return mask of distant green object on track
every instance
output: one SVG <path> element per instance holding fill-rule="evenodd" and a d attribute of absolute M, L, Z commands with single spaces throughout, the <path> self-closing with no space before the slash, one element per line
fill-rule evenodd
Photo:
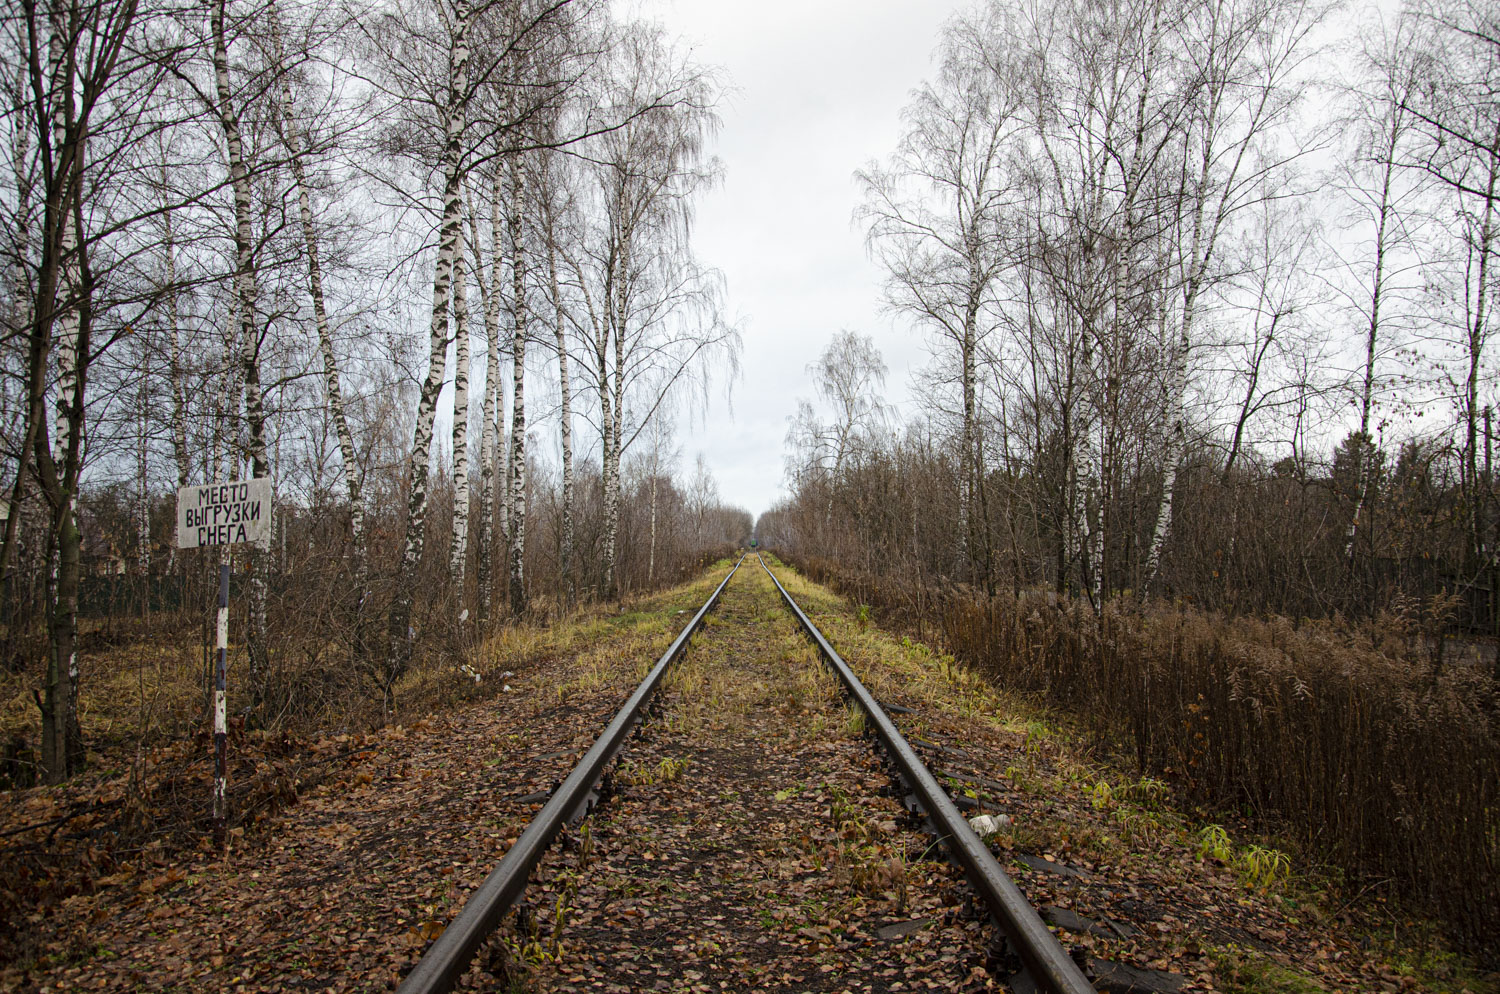
<path fill-rule="evenodd" d="M 750 541 L 750 548 L 756 548 L 758 543 L 757 544 L 757 539 L 753 538 Z"/>

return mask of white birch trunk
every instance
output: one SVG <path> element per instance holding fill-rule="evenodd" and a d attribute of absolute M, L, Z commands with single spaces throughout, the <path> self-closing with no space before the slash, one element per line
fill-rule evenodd
<path fill-rule="evenodd" d="M 1366 330 L 1366 359 L 1360 399 L 1360 444 L 1356 446 L 1357 474 L 1355 507 L 1346 531 L 1344 555 L 1347 562 L 1353 566 L 1355 545 L 1362 522 L 1370 484 L 1371 467 L 1366 456 L 1364 441 L 1368 440 L 1376 366 L 1377 348 L 1385 281 L 1385 262 L 1388 240 L 1388 223 L 1392 209 L 1390 198 L 1395 165 L 1393 161 L 1398 128 L 1393 126 L 1390 133 L 1382 173 L 1372 278 L 1370 315 Z"/>
<path fill-rule="evenodd" d="M 1099 536 L 1092 514 L 1097 509 L 1100 472 L 1100 456 L 1095 437 L 1097 417 L 1084 415 L 1093 405 L 1085 401 L 1074 405 L 1074 468 L 1070 488 L 1074 503 L 1074 530 L 1082 584 L 1096 611 L 1101 606 L 1098 543 Z M 1083 328 L 1080 333 L 1085 336 L 1085 345 L 1080 360 L 1086 382 L 1092 379 L 1095 360 L 1092 343 L 1088 339 L 1088 328 Z"/>
<path fill-rule="evenodd" d="M 476 564 L 479 618 L 482 624 L 488 620 L 492 601 L 494 524 L 496 487 L 499 476 L 498 453 L 499 413 L 502 408 L 501 401 L 499 323 L 500 294 L 487 277 L 480 249 L 480 233 L 477 218 L 471 205 L 468 209 L 475 281 L 480 290 L 484 331 L 487 343 L 485 386 L 482 401 L 480 524 Z M 492 251 L 499 247 L 494 243 Z"/>
<path fill-rule="evenodd" d="M 29 267 L 31 255 L 31 220 L 33 182 L 27 160 L 29 154 L 31 131 L 28 127 L 11 128 L 12 167 L 16 201 L 11 272 L 11 294 L 12 310 L 8 316 L 11 332 L 19 339 L 29 334 L 32 318 Z M 15 563 L 19 537 L 25 533 L 20 524 L 27 507 L 25 466 L 29 461 L 30 451 L 23 438 L 23 452 L 17 460 L 17 473 L 10 491 L 10 509 L 0 540 L 0 590 L 11 591 L 11 564 Z M 24 389 L 16 398 L 18 416 L 23 417 L 28 406 Z M 23 66 L 18 68 L 17 86 L 24 86 L 28 69 Z M 8 405 L 10 396 L 8 387 L 0 387 L 0 394 Z"/>
<path fill-rule="evenodd" d="M 614 339 L 614 367 L 612 381 L 613 405 L 611 415 L 613 419 L 610 465 L 611 491 L 612 499 L 607 510 L 608 520 L 608 543 L 612 574 L 615 580 L 616 597 L 620 588 L 618 570 L 618 531 L 622 493 L 621 465 L 624 441 L 624 379 L 625 375 L 624 352 L 625 321 L 621 320 Z"/>
<path fill-rule="evenodd" d="M 451 42 L 449 94 L 445 110 L 444 185 L 444 205 L 434 278 L 429 347 L 429 368 L 421 389 L 409 465 L 410 485 L 406 534 L 387 626 L 390 643 L 383 689 L 388 712 L 394 705 L 394 683 L 404 674 L 411 658 L 414 636 L 411 626 L 412 591 L 424 544 L 425 520 L 436 402 L 445 378 L 446 353 L 449 340 L 449 309 L 454 255 L 462 219 L 462 143 L 466 122 L 465 90 L 468 72 L 470 7 L 467 0 L 455 0 Z"/>
<path fill-rule="evenodd" d="M 53 459 L 61 476 L 75 445 L 81 451 L 83 439 L 74 439 L 72 411 L 77 400 L 79 320 L 75 298 L 80 289 L 77 230 L 71 215 L 62 220 L 57 288 L 58 301 L 53 324 L 58 370 Z M 53 725 L 50 740 L 58 751 L 54 763 L 43 762 L 48 771 L 68 768 L 69 736 L 75 717 L 79 673 L 74 646 L 70 645 L 49 676 L 49 699 L 57 701 L 51 712 Z M 67 140 L 65 100 L 73 99 L 65 39 L 68 21 L 65 13 L 54 6 L 51 42 L 53 93 L 56 97 L 52 110 L 53 148 L 62 148 Z M 56 612 L 61 610 L 58 594 L 62 553 L 55 527 L 48 535 L 48 581 L 45 601 Z M 66 507 L 55 513 L 54 521 L 72 522 L 76 494 L 66 493 Z M 55 654 L 62 642 L 53 631 L 51 642 Z M 50 629 L 67 624 L 66 619 L 54 619 Z M 71 212 L 70 198 L 63 197 L 63 210 Z"/>
<path fill-rule="evenodd" d="M 958 576 L 974 582 L 971 541 L 973 496 L 975 479 L 976 365 L 976 335 L 979 305 L 977 275 L 970 271 L 970 296 L 966 304 L 960 349 L 961 355 L 961 373 L 962 411 L 958 522 Z"/>
<path fill-rule="evenodd" d="M 362 650 L 363 641 L 359 615 L 367 593 L 367 560 L 363 503 L 355 447 L 342 395 L 339 369 L 334 351 L 323 289 L 319 246 L 303 158 L 311 149 L 297 127 L 288 77 L 283 74 L 281 115 L 282 137 L 289 150 L 291 170 L 297 192 L 299 213 L 308 266 L 309 285 L 323 366 L 326 401 L 339 444 L 349 508 L 354 580 L 358 593 L 355 646 Z"/>
<path fill-rule="evenodd" d="M 176 282 L 175 247 L 171 212 L 169 208 L 164 213 L 164 262 L 167 297 L 166 303 L 168 326 L 169 369 L 170 387 L 172 391 L 171 416 L 171 434 L 178 486 L 186 487 L 190 481 L 191 461 L 187 437 L 187 395 L 186 378 L 182 360 L 182 347 L 180 335 L 180 315 Z M 175 551 L 175 542 L 168 546 Z M 162 178 L 165 184 L 165 167 Z"/>
<path fill-rule="evenodd" d="M 1145 588 L 1155 585 L 1174 512 L 1178 467 L 1186 445 L 1186 387 L 1197 309 L 1208 286 L 1218 236 L 1229 217 L 1242 203 L 1237 186 L 1239 171 L 1253 151 L 1256 138 L 1270 123 L 1272 98 L 1279 92 L 1280 77 L 1249 88 L 1249 105 L 1242 108 L 1226 107 L 1238 85 L 1235 75 L 1249 67 L 1237 60 L 1251 56 L 1225 47 L 1226 61 L 1201 85 L 1205 107 L 1199 133 L 1199 167 L 1194 186 L 1185 186 L 1177 194 L 1192 212 L 1192 230 L 1182 270 L 1182 298 L 1180 324 L 1175 343 L 1166 344 L 1168 371 L 1164 381 L 1163 415 L 1170 425 L 1163 451 L 1163 491 L 1145 567 Z M 1216 51 L 1215 46 L 1231 46 L 1234 40 L 1219 36 L 1219 29 L 1234 30 L 1231 24 L 1220 25 L 1215 11 L 1213 34 L 1203 42 L 1206 54 Z M 1244 130 L 1229 141 L 1221 130 L 1235 122 L 1242 123 Z M 1228 162 L 1227 170 L 1216 180 L 1212 172 L 1217 162 Z M 1296 45 L 1296 39 L 1288 35 L 1288 44 Z"/>
<path fill-rule="evenodd" d="M 53 460 L 61 468 L 72 443 L 70 413 L 77 385 L 77 351 L 79 319 L 74 298 L 79 288 L 76 228 L 70 216 L 62 222 L 57 290 L 59 305 L 56 309 L 53 326 L 58 373 L 53 442 Z M 72 91 L 66 49 L 67 17 L 55 9 L 49 48 L 52 70 L 52 93 L 56 96 L 52 111 L 53 148 L 62 148 L 67 140 L 67 108 L 64 101 L 71 100 Z M 66 197 L 63 206 L 70 211 Z"/>
<path fill-rule="evenodd" d="M 1195 198 L 1192 204 L 1192 228 L 1184 270 L 1186 275 L 1178 333 L 1174 342 L 1163 342 L 1167 355 L 1167 369 L 1163 385 L 1162 414 L 1168 426 L 1163 448 L 1163 488 L 1144 571 L 1146 589 L 1153 587 L 1159 572 L 1163 549 L 1171 528 L 1179 463 L 1186 446 L 1186 414 L 1185 401 L 1187 378 L 1197 304 L 1206 279 L 1218 229 L 1224 218 L 1225 204 L 1221 203 L 1213 219 L 1209 222 L 1209 189 L 1214 152 L 1212 141 L 1207 136 L 1203 145 Z M 1215 118 L 1210 114 L 1204 135 L 1212 136 Z M 1232 172 L 1227 183 L 1232 186 Z M 1162 307 L 1163 320 L 1167 308 Z"/>
<path fill-rule="evenodd" d="M 1491 151 L 1477 247 L 1478 254 L 1474 304 L 1468 329 L 1465 401 L 1466 436 L 1464 457 L 1467 482 L 1470 492 L 1468 514 L 1476 565 L 1488 565 L 1488 553 L 1483 521 L 1488 494 L 1481 491 L 1478 467 L 1477 423 L 1479 415 L 1478 391 L 1482 372 L 1482 358 L 1487 336 L 1487 312 L 1491 257 L 1495 240 L 1494 207 L 1500 173 L 1500 124 L 1498 124 Z"/>
<path fill-rule="evenodd" d="M 556 299 L 555 332 L 557 340 L 560 399 L 561 473 L 561 514 L 560 559 L 567 601 L 571 605 L 576 599 L 576 584 L 574 574 L 575 519 L 574 514 L 574 472 L 571 415 L 572 397 L 563 307 L 557 295 L 559 291 L 556 280 L 556 264 L 554 258 L 549 260 L 552 268 L 553 290 Z"/>
<path fill-rule="evenodd" d="M 573 493 L 574 481 L 571 416 L 571 384 L 569 376 L 564 304 L 558 275 L 556 237 L 551 187 L 549 182 L 545 204 L 546 242 L 550 289 L 554 310 L 554 331 L 556 342 L 560 396 L 561 476 L 561 509 L 560 564 L 567 602 L 571 605 L 576 600 L 576 588 L 573 573 L 574 537 Z"/>
<path fill-rule="evenodd" d="M 32 319 L 29 265 L 31 254 L 32 196 L 34 182 L 28 162 L 32 132 L 31 127 L 12 127 L 11 134 L 12 169 L 16 203 L 12 236 L 11 287 L 13 311 L 9 316 L 11 330 L 18 335 L 25 335 Z M 18 92 L 24 92 L 28 72 L 26 67 L 20 66 L 15 83 Z"/>
<path fill-rule="evenodd" d="M 50 499 L 52 513 L 48 529 L 45 603 L 48 610 L 49 655 L 42 712 L 44 781 L 54 785 L 83 767 L 84 754 L 77 710 L 80 675 L 77 656 L 77 605 L 81 541 L 76 514 L 77 488 L 82 462 L 82 373 L 85 362 L 79 307 L 88 288 L 83 284 L 76 200 L 83 192 L 77 188 L 87 150 L 87 138 L 80 138 L 72 172 L 57 177 L 62 196 L 47 190 L 48 205 L 57 204 L 59 254 L 51 331 L 57 343 L 58 378 L 53 460 L 60 485 Z M 67 148 L 69 115 L 74 99 L 73 59 L 78 41 L 72 35 L 76 13 L 65 3 L 49 4 L 52 149 Z"/>
<path fill-rule="evenodd" d="M 596 370 L 599 387 L 601 439 L 601 476 L 603 507 L 605 523 L 601 596 L 611 600 L 614 595 L 615 541 L 614 523 L 616 514 L 616 500 L 611 469 L 615 440 L 615 424 L 612 408 L 608 356 L 608 328 L 606 324 L 596 333 L 595 350 Z"/>
<path fill-rule="evenodd" d="M 219 387 L 213 410 L 213 428 L 204 471 L 205 482 L 228 478 L 229 473 L 221 470 L 226 458 L 226 442 L 229 436 L 229 426 L 233 420 L 229 413 L 231 404 L 238 393 L 237 378 L 240 366 L 236 360 L 239 322 L 239 301 L 232 298 L 230 302 L 230 314 L 226 325 L 220 367 L 217 378 Z"/>
<path fill-rule="evenodd" d="M 514 468 L 510 438 L 504 430 L 505 402 L 499 391 L 499 383 L 497 379 L 497 429 L 500 434 L 497 468 L 504 476 L 496 481 L 499 488 L 499 528 L 502 539 L 508 546 L 511 532 L 511 515 L 514 495 L 513 490 Z M 503 185 L 503 170 L 498 163 L 492 177 L 490 198 L 492 248 L 491 271 L 491 291 L 497 316 L 503 300 L 503 234 L 506 226 L 502 223 Z"/>
<path fill-rule="evenodd" d="M 1179 463 L 1186 445 L 1186 419 L 1185 400 L 1188 362 L 1190 356 L 1193 313 L 1198 291 L 1198 280 L 1191 279 L 1185 296 L 1186 300 L 1176 341 L 1169 349 L 1167 374 L 1164 381 L 1162 410 L 1168 424 L 1163 450 L 1163 488 L 1157 511 L 1155 526 L 1145 566 L 1146 587 L 1153 586 L 1159 572 L 1163 548 L 1171 528 Z"/>
<path fill-rule="evenodd" d="M 527 311 L 526 307 L 524 233 L 522 225 L 525 193 L 520 162 L 514 156 L 509 164 L 511 193 L 508 227 L 512 257 L 513 365 L 513 398 L 511 416 L 511 460 L 512 464 L 509 575 L 510 606 L 513 615 L 520 616 L 527 610 L 527 598 L 524 583 L 524 566 L 527 514 L 525 379 L 525 367 L 527 336 Z"/>
<path fill-rule="evenodd" d="M 657 525 L 657 454 L 653 451 L 653 463 L 650 482 L 649 511 L 649 544 L 647 586 L 649 590 L 654 581 L 654 566 L 656 555 Z"/>
<path fill-rule="evenodd" d="M 457 226 L 453 265 L 453 307 L 454 333 L 456 340 L 455 356 L 453 424 L 452 433 L 454 488 L 454 514 L 449 566 L 451 575 L 457 584 L 460 601 L 464 595 L 468 542 L 470 497 L 469 476 L 468 437 L 470 343 L 469 338 L 466 267 L 463 224 Z"/>
<path fill-rule="evenodd" d="M 235 232 L 235 262 L 234 289 L 239 311 L 241 376 L 252 477 L 268 477 L 270 473 L 265 430 L 265 416 L 260 381 L 259 354 L 260 339 L 255 326 L 257 293 L 251 213 L 251 187 L 244 157 L 238 118 L 232 106 L 225 29 L 225 0 L 215 0 L 211 14 L 218 119 L 225 139 L 234 204 Z M 258 704 L 267 670 L 266 621 L 269 557 L 252 550 L 248 639 L 251 692 Z"/>
<path fill-rule="evenodd" d="M 1146 166 L 1149 110 L 1158 68 L 1157 59 L 1162 38 L 1162 19 L 1166 6 L 1154 3 L 1141 61 L 1142 74 L 1136 99 L 1129 163 L 1122 180 L 1122 197 L 1117 213 L 1122 229 L 1109 289 L 1112 309 L 1111 341 L 1108 348 L 1102 348 L 1104 367 L 1104 392 L 1099 409 L 1101 443 L 1099 463 L 1099 557 L 1094 574 L 1095 605 L 1102 605 L 1107 573 L 1110 569 L 1108 510 L 1114 501 L 1112 486 L 1106 483 L 1106 467 L 1113 467 L 1117 456 L 1113 443 L 1125 429 L 1119 424 L 1119 390 L 1124 375 L 1121 349 L 1127 347 L 1138 319 L 1136 309 L 1131 306 L 1131 265 L 1135 261 L 1138 236 L 1137 199 L 1142 191 Z M 1163 289 L 1158 306 L 1159 322 L 1165 316 L 1167 292 Z"/>
<path fill-rule="evenodd" d="M 606 326 L 606 341 L 600 349 L 600 380 L 602 420 L 607 426 L 603 434 L 603 446 L 605 598 L 615 599 L 619 588 L 617 562 L 620 491 L 620 461 L 622 448 L 623 418 L 624 339 L 628 326 L 630 267 L 630 236 L 627 223 L 622 221 L 627 230 L 619 235 L 605 307 L 609 315 Z M 614 367 L 612 375 L 607 358 L 612 346 Z"/>

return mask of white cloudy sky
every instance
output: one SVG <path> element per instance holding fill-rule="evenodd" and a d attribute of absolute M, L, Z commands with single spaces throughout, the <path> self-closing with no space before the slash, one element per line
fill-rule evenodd
<path fill-rule="evenodd" d="M 725 499 L 757 514 L 769 508 L 783 487 L 783 438 L 797 399 L 814 393 L 805 369 L 841 327 L 873 335 L 891 370 L 889 393 L 898 404 L 907 394 L 910 369 L 926 360 L 920 337 L 880 308 L 880 274 L 866 255 L 862 231 L 851 220 L 859 194 L 852 174 L 872 159 L 890 155 L 899 136 L 901 111 L 911 92 L 929 73 L 941 23 L 963 5 L 953 0 L 645 0 L 638 9 L 684 39 L 697 61 L 722 67 L 732 87 L 716 152 L 725 165 L 725 182 L 700 203 L 695 240 L 700 259 L 721 269 L 727 278 L 729 312 L 743 328 L 742 373 L 727 403 L 721 388 L 698 425 L 681 427 L 682 468 L 687 471 L 700 451 L 709 462 Z"/>

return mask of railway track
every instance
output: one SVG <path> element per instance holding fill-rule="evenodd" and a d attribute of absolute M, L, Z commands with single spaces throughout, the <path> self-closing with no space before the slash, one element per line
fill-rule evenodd
<path fill-rule="evenodd" d="M 976 906 L 983 908 L 1022 970 L 1006 980 L 1012 990 L 1080 994 L 1094 990 L 878 702 L 759 556 L 753 566 L 742 556 L 672 642 L 597 740 L 402 983 L 402 993 L 451 991 L 513 908 L 529 913 L 521 898 L 552 842 L 595 808 L 606 772 L 614 765 L 614 781 L 672 781 L 693 763 L 692 783 L 656 785 L 668 818 L 653 822 L 646 800 L 587 835 L 586 849 L 604 849 L 563 885 L 548 884 L 548 899 L 555 897 L 553 949 L 559 962 L 568 899 L 584 906 L 572 925 L 600 945 L 622 939 L 632 918 L 649 923 L 639 935 L 621 941 L 592 965 L 605 988 L 639 989 L 663 979 L 629 973 L 632 944 L 664 945 L 702 967 L 671 983 L 703 990 L 777 985 L 776 956 L 820 939 L 818 927 L 789 928 L 770 907 L 781 890 L 812 893 L 829 876 L 907 909 L 931 914 L 881 929 L 882 936 L 943 921 L 933 897 L 907 899 L 904 882 L 912 866 L 930 866 L 939 851 L 961 870 Z M 898 797 L 913 824 L 900 830 L 885 812 L 861 821 L 848 798 L 873 790 L 830 753 L 829 713 L 845 713 L 844 730 L 872 734 Z M 696 696 L 713 701 L 715 712 L 680 705 L 646 760 L 625 751 L 665 686 L 681 702 Z M 842 942 L 844 963 L 825 957 L 811 981 L 863 970 L 875 981 L 896 974 L 877 943 Z M 716 626 L 716 643 L 691 654 L 714 657 L 669 677 L 737 574 L 734 624 Z M 681 792 L 720 790 L 710 814 L 671 817 L 673 788 Z M 942 962 L 917 964 L 915 971 L 944 968 L 956 945 L 979 942 L 976 923 L 951 922 Z M 922 888 L 947 886 L 941 872 L 918 870 L 915 875 Z M 760 848 L 767 838 L 787 835 L 801 839 L 771 852 Z M 799 829 L 831 811 L 834 832 Z M 796 646 L 798 632 L 810 640 L 825 671 Z M 672 881 L 694 880 L 690 898 L 668 892 Z M 850 906 L 832 912 L 814 896 L 803 904 L 850 918 Z M 805 977 L 782 974 L 780 982 L 801 981 L 798 989 L 819 989 Z M 651 919 L 653 902 L 676 910 Z M 727 956 L 727 972 L 716 978 L 711 967 Z M 656 888 L 636 899 L 625 897 L 635 888 Z M 778 600 L 787 611 L 779 618 L 769 610 Z M 777 645 L 770 656 L 757 641 Z M 825 865 L 830 845 L 840 854 Z M 580 901 L 580 889 L 598 892 Z"/>

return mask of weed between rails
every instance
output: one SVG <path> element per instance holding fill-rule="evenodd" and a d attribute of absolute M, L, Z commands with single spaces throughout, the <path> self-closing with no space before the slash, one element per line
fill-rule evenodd
<path fill-rule="evenodd" d="M 617 777 L 620 781 L 635 786 L 651 786 L 672 782 L 680 778 L 690 761 L 684 758 L 672 757 L 664 757 L 654 766 L 644 765 L 629 761 L 621 765 Z"/>

